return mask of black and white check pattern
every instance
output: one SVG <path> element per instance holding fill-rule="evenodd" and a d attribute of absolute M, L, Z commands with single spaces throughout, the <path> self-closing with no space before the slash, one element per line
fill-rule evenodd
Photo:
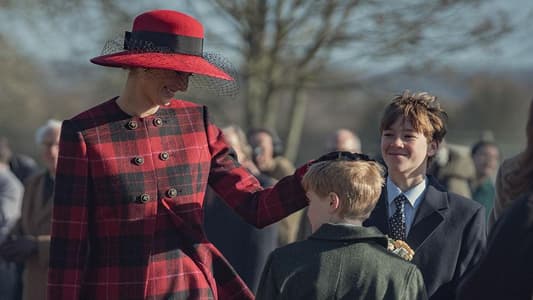
<path fill-rule="evenodd" d="M 404 207 L 405 203 L 408 199 L 402 194 L 398 195 L 393 201 L 396 206 L 396 211 L 389 220 L 389 234 L 391 238 L 398 240 L 406 240 L 406 225 Z"/>

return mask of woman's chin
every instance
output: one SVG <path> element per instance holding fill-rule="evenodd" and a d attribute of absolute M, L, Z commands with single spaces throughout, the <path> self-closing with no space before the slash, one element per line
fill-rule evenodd
<path fill-rule="evenodd" d="M 161 105 L 166 105 L 170 104 L 171 100 L 173 99 L 174 95 L 165 95 L 161 97 L 160 96 L 159 103 Z"/>

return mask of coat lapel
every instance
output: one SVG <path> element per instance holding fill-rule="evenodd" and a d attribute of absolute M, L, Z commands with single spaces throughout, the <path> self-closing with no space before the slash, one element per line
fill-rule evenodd
<path fill-rule="evenodd" d="M 438 190 L 434 184 L 433 179 L 429 178 L 428 187 L 417 211 L 407 238 L 407 242 L 415 252 L 431 234 L 444 219 L 444 214 L 448 207 L 447 197 L 445 192 Z"/>

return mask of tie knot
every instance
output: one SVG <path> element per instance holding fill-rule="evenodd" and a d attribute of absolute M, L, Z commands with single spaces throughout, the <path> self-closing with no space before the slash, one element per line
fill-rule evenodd
<path fill-rule="evenodd" d="M 399 208 L 402 208 L 404 206 L 404 202 L 408 199 L 406 199 L 405 195 L 401 194 L 397 196 L 394 200 L 395 205 Z"/>

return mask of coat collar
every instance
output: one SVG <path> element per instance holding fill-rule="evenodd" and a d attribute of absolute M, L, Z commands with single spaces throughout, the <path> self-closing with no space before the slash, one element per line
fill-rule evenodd
<path fill-rule="evenodd" d="M 375 242 L 387 247 L 388 241 L 387 237 L 381 232 L 376 228 L 372 227 L 354 226 L 339 224 L 332 224 L 328 223 L 322 225 L 318 230 L 309 237 L 309 239 L 339 241 L 366 242 Z"/>
<path fill-rule="evenodd" d="M 406 241 L 415 252 L 444 219 L 446 210 L 448 209 L 448 202 L 446 192 L 433 176 L 428 176 L 428 185 L 419 207 L 415 215 L 412 226 Z M 385 187 L 382 192 L 379 200 L 369 219 L 365 224 L 375 226 L 385 234 L 389 234 L 388 221 L 388 215 L 387 192 Z"/>

